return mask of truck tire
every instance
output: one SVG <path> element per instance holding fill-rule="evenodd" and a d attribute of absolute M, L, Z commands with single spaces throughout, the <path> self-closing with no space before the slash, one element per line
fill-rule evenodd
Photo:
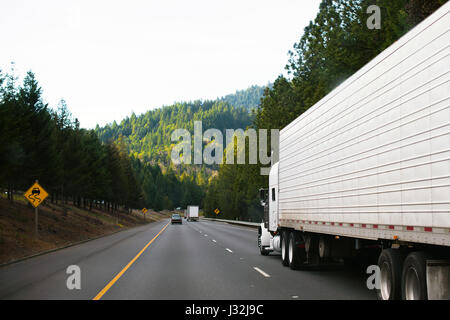
<path fill-rule="evenodd" d="M 397 300 L 401 299 L 401 279 L 402 269 L 404 257 L 399 249 L 394 249 L 390 248 L 388 249 L 384 249 L 381 253 L 378 260 L 378 265 L 380 269 L 380 287 L 377 291 L 377 295 L 379 300 Z"/>
<path fill-rule="evenodd" d="M 331 246 L 332 240 L 330 237 L 326 236 L 320 236 L 318 246 L 319 246 L 318 251 L 319 253 L 319 257 L 323 259 L 327 259 L 327 258 L 331 257 Z"/>
<path fill-rule="evenodd" d="M 261 230 L 259 230 L 258 235 L 258 245 L 260 249 L 260 254 L 264 256 L 270 255 L 268 254 L 271 252 L 265 249 L 267 247 L 262 246 L 261 241 Z"/>
<path fill-rule="evenodd" d="M 296 270 L 301 269 L 301 268 L 304 264 L 306 258 L 306 254 L 303 241 L 299 234 L 296 232 L 291 232 L 289 238 L 288 259 L 289 263 L 289 267 L 294 270 Z"/>
<path fill-rule="evenodd" d="M 424 252 L 411 252 L 406 258 L 404 262 L 402 276 L 402 298 L 405 300 L 428 300 L 427 290 L 426 269 L 426 261 L 427 257 Z"/>
<path fill-rule="evenodd" d="M 306 233 L 304 239 L 306 258 L 308 265 L 312 266 L 316 266 L 320 263 L 319 250 L 319 238 L 316 234 Z"/>
<path fill-rule="evenodd" d="M 270 253 L 271 252 L 265 249 L 265 248 L 261 246 L 260 249 L 260 254 L 264 256 L 268 256 Z"/>
<path fill-rule="evenodd" d="M 289 233 L 288 231 L 284 231 L 282 232 L 281 245 L 281 251 L 282 265 L 284 266 L 288 266 L 289 264 L 288 257 L 289 251 Z"/>

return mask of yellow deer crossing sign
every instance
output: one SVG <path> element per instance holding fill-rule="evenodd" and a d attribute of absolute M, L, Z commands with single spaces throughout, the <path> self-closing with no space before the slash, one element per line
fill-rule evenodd
<path fill-rule="evenodd" d="M 36 181 L 25 193 L 24 195 L 27 199 L 35 208 L 39 206 L 48 196 L 48 194 Z"/>

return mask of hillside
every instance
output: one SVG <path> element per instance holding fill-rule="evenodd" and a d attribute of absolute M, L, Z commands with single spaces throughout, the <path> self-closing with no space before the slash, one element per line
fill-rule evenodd
<path fill-rule="evenodd" d="M 185 207 L 191 203 L 202 203 L 209 180 L 216 175 L 219 168 L 217 165 L 189 165 L 173 166 L 170 157 L 171 149 L 174 144 L 171 140 L 171 136 L 175 129 L 186 129 L 193 135 L 195 121 L 202 121 L 203 131 L 213 127 L 223 132 L 227 129 L 245 128 L 252 124 L 254 117 L 252 111 L 259 104 L 264 91 L 263 87 L 253 86 L 251 87 L 212 101 L 206 101 L 182 102 L 152 110 L 138 116 L 134 114 L 122 120 L 119 124 L 115 122 L 103 127 L 96 126 L 95 131 L 101 142 L 117 145 L 119 149 L 131 157 L 137 182 L 142 190 L 141 196 L 142 204 L 156 210 L 171 209 L 178 207 Z"/>
<path fill-rule="evenodd" d="M 260 104 L 262 98 L 264 94 L 265 87 L 261 86 L 254 85 L 244 90 L 237 90 L 234 94 L 230 94 L 223 97 L 218 100 L 224 101 L 236 107 L 241 107 L 245 108 L 250 111 L 257 109 Z M 269 83 L 267 87 L 272 88 L 273 84 Z"/>
<path fill-rule="evenodd" d="M 202 121 L 204 130 L 212 127 L 223 131 L 227 129 L 245 128 L 252 123 L 253 117 L 250 111 L 258 106 L 265 87 L 253 86 L 245 90 L 236 91 L 236 93 L 211 101 L 205 101 L 183 102 L 149 111 L 138 116 L 134 114 L 122 120 L 119 124 L 115 122 L 103 127 L 97 126 L 95 130 L 102 142 L 119 141 L 129 154 L 146 162 L 166 166 L 170 164 L 171 135 L 174 130 L 180 128 L 186 129 L 193 133 L 194 121 Z"/>
<path fill-rule="evenodd" d="M 203 128 L 216 128 L 220 130 L 224 130 L 230 128 L 246 128 L 251 122 L 252 117 L 246 109 L 234 107 L 223 101 L 195 101 L 197 102 L 181 103 L 149 111 L 139 116 L 133 114 L 120 122 L 120 124 L 114 123 L 101 128 L 97 127 L 95 130 L 102 142 L 115 141 L 119 141 L 129 154 L 146 162 L 155 163 L 165 166 L 170 164 L 170 158 L 171 135 L 174 130 L 181 128 L 186 129 L 193 134 L 194 122 L 201 120 L 203 124 Z"/>
<path fill-rule="evenodd" d="M 120 210 L 114 214 L 95 208 L 90 211 L 77 207 L 70 203 L 65 205 L 53 203 L 47 201 L 39 207 L 39 237 L 35 238 L 34 209 L 27 202 L 23 195 L 17 194 L 13 202 L 7 200 L 4 196 L 0 196 L 0 264 L 6 263 L 32 255 L 62 247 L 75 243 L 109 234 L 132 227 L 167 218 L 168 214 L 152 212 L 147 214 L 145 220 L 141 212 L 129 212 Z"/>

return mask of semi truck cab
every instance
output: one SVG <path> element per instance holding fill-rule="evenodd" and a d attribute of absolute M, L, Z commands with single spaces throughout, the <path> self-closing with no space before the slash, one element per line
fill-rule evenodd
<path fill-rule="evenodd" d="M 267 255 L 271 252 L 281 253 L 281 241 L 280 236 L 278 233 L 278 197 L 279 193 L 278 178 L 278 170 L 279 166 L 278 162 L 272 166 L 269 177 L 269 189 L 260 189 L 260 198 L 261 204 L 264 208 L 264 220 L 261 224 L 258 230 L 258 244 L 262 255 Z"/>

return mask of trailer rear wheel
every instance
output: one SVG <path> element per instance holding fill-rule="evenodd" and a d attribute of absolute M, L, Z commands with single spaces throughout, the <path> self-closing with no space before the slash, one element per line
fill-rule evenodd
<path fill-rule="evenodd" d="M 404 263 L 402 277 L 402 298 L 405 300 L 427 300 L 428 298 L 427 292 L 426 271 L 426 255 L 422 252 L 411 252 L 407 257 Z"/>
<path fill-rule="evenodd" d="M 378 265 L 380 269 L 380 287 L 377 291 L 378 298 L 381 300 L 397 300 L 401 298 L 401 276 L 403 261 L 403 254 L 397 249 L 388 248 L 390 249 L 384 249 L 381 253 L 378 260 Z"/>
<path fill-rule="evenodd" d="M 289 256 L 288 254 L 289 261 L 289 265 L 291 269 L 296 270 L 300 269 L 303 265 L 305 261 L 306 255 L 306 254 L 303 242 L 300 236 L 297 232 L 291 232 L 289 239 Z"/>
<path fill-rule="evenodd" d="M 319 237 L 315 234 L 306 233 L 304 237 L 305 250 L 307 262 L 311 266 L 320 264 L 319 249 Z"/>
<path fill-rule="evenodd" d="M 288 258 L 289 242 L 289 233 L 288 231 L 284 231 L 282 232 L 281 245 L 281 252 L 282 262 L 283 266 L 288 266 L 289 264 Z"/>
<path fill-rule="evenodd" d="M 331 238 L 327 236 L 321 236 L 319 239 L 319 245 L 318 243 L 319 248 L 319 250 L 318 248 L 320 258 L 325 259 L 330 257 L 331 255 Z"/>

